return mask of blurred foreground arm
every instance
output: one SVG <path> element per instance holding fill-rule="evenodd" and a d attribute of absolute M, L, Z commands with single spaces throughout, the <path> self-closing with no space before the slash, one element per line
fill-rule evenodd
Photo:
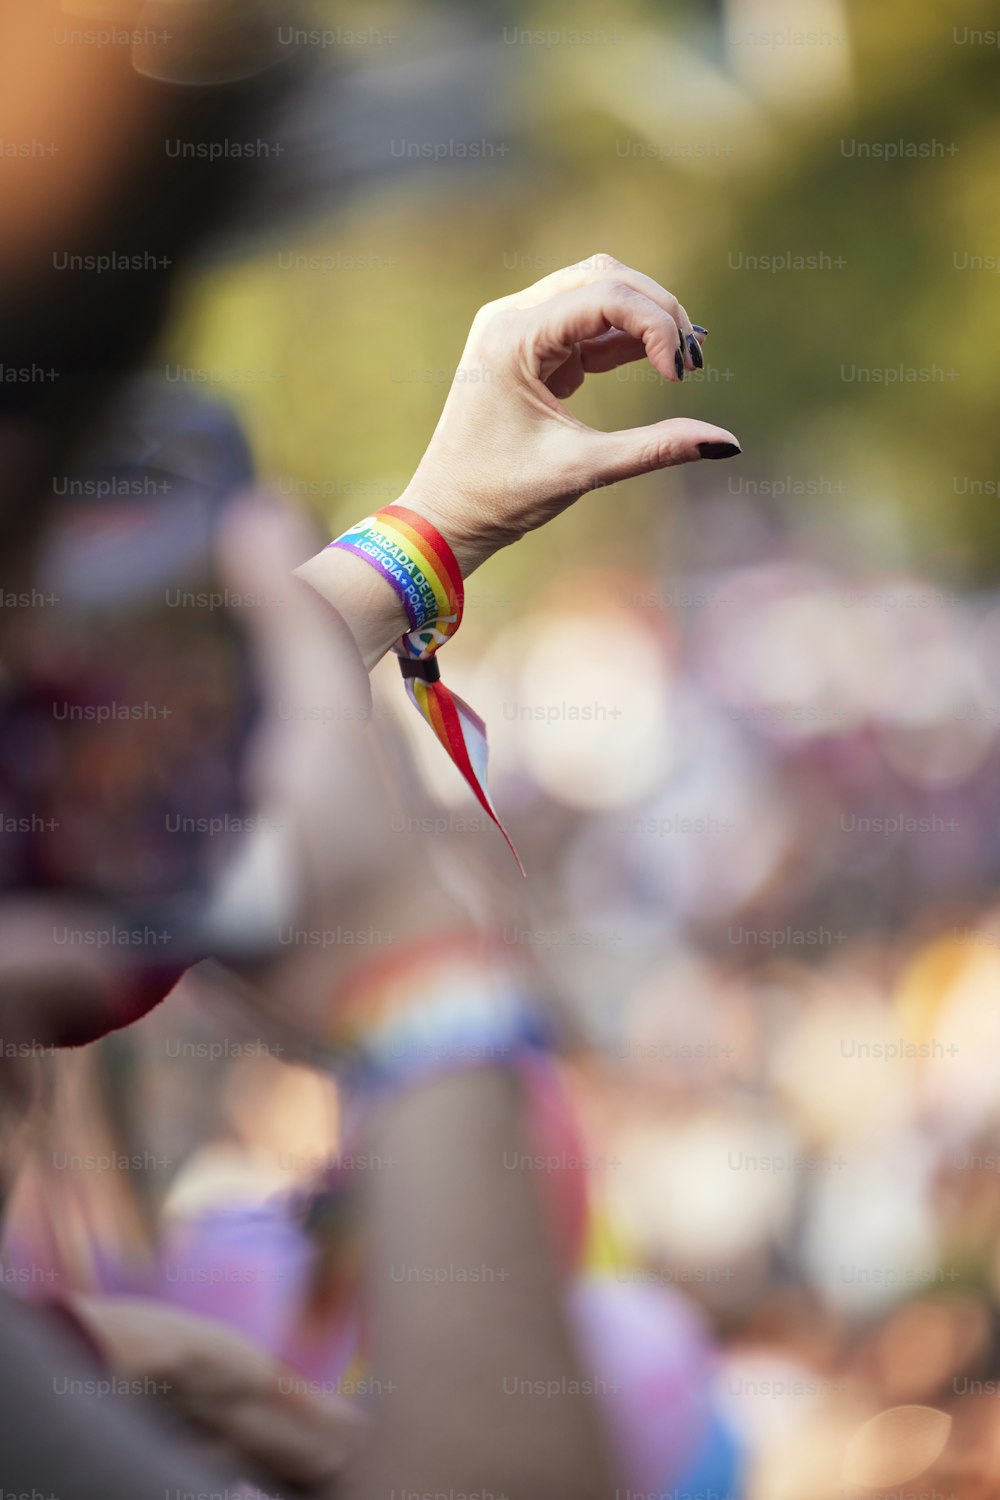
<path fill-rule="evenodd" d="M 374 1365 L 384 1386 L 371 1435 L 348 1490 L 358 1500 L 387 1500 L 393 1488 L 448 1494 L 480 1492 L 513 1500 L 608 1500 L 615 1489 L 602 1441 L 600 1414 L 571 1343 L 562 1305 L 562 1293 L 531 1173 L 511 1165 L 528 1151 L 521 1089 L 515 1072 L 500 1068 L 474 1069 L 416 1087 L 387 1103 L 372 1122 L 368 1145 L 376 1161 L 393 1163 L 391 1169 L 372 1171 L 368 1199 L 369 1225 L 368 1289 L 373 1309 Z M 439 1285 L 403 1276 L 412 1270 L 451 1275 Z M 479 1279 L 454 1279 L 462 1271 L 480 1273 Z"/>

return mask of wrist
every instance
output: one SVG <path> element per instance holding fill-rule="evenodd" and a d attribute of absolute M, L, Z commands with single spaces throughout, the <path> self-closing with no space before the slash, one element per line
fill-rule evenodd
<path fill-rule="evenodd" d="M 463 495 L 459 487 L 446 476 L 436 478 L 419 470 L 396 502 L 416 511 L 438 531 L 452 551 L 464 580 L 512 539 L 491 524 L 481 504 Z"/>

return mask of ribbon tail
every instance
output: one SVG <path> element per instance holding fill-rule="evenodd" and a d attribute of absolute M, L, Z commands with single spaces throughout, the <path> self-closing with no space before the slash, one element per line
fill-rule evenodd
<path fill-rule="evenodd" d="M 525 872 L 514 845 L 495 809 L 488 790 L 488 743 L 485 723 L 466 702 L 448 689 L 442 681 L 428 682 L 419 678 L 408 678 L 406 687 L 409 697 L 431 728 L 467 782 L 480 804 L 502 834 L 523 876 Z"/>

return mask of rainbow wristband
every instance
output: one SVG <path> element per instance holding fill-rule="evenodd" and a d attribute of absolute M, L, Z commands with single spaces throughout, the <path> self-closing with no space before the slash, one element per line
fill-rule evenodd
<path fill-rule="evenodd" d="M 450 549 L 434 528 L 415 513 L 403 507 L 385 507 L 352 527 L 329 545 L 361 556 L 393 586 L 403 603 L 412 632 L 439 623 L 445 638 L 459 628 L 464 602 L 464 586 L 458 566 Z"/>
<path fill-rule="evenodd" d="M 517 978 L 506 964 L 491 959 L 479 938 L 428 939 L 408 946 L 404 953 L 369 963 L 338 992 L 332 1012 L 334 1018 L 327 1037 L 327 1062 L 355 1097 L 365 1099 L 470 1067 L 518 1066 L 527 1056 L 551 1052 L 556 1040 L 552 1026 L 531 1000 L 528 983 Z"/>
<path fill-rule="evenodd" d="M 448 543 L 428 521 L 407 507 L 397 504 L 382 508 L 356 524 L 328 545 L 361 557 L 387 580 L 402 602 L 411 629 L 394 646 L 410 700 L 425 719 L 508 844 L 523 876 L 523 866 L 490 798 L 487 781 L 488 745 L 485 725 L 473 709 L 443 684 L 434 653 L 459 629 L 464 607 L 464 586 L 460 570 Z"/>

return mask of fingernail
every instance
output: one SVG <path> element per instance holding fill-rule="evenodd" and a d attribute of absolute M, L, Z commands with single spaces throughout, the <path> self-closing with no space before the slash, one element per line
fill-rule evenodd
<path fill-rule="evenodd" d="M 686 336 L 691 359 L 696 369 L 702 369 L 704 366 L 704 361 L 700 346 L 697 339 L 694 334 Z"/>
<path fill-rule="evenodd" d="M 683 381 L 685 371 L 684 360 L 680 348 L 675 349 L 675 356 L 674 360 L 677 377 L 679 381 Z"/>
<path fill-rule="evenodd" d="M 695 333 L 703 336 L 707 336 L 709 331 L 701 325 L 693 324 L 691 325 Z"/>
<path fill-rule="evenodd" d="M 724 459 L 739 455 L 743 451 L 738 444 L 727 442 L 704 442 L 698 445 L 698 450 L 701 457 L 705 459 Z"/>

